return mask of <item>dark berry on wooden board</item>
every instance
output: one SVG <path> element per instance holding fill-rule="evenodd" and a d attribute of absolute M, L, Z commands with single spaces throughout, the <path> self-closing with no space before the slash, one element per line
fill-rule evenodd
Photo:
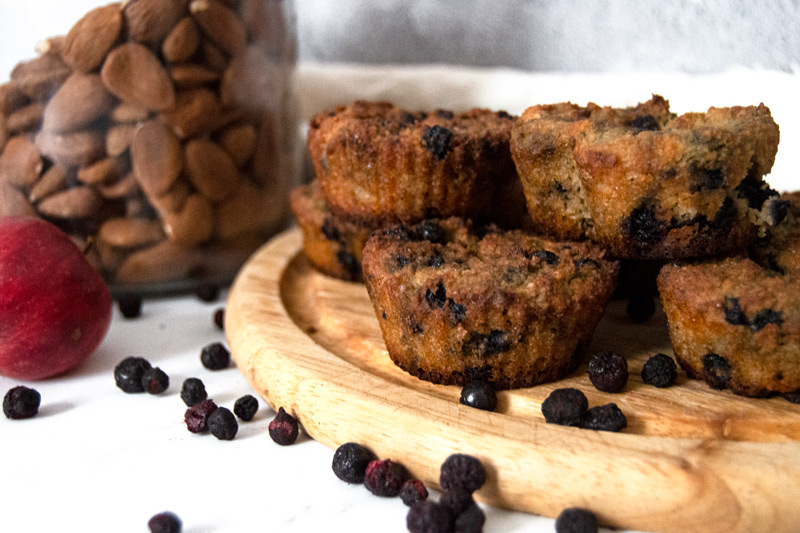
<path fill-rule="evenodd" d="M 207 392 L 203 383 L 199 378 L 190 377 L 183 382 L 180 396 L 186 405 L 191 407 L 201 402 L 207 398 Z"/>
<path fill-rule="evenodd" d="M 473 501 L 472 504 L 465 510 L 458 515 L 455 521 L 455 526 L 454 533 L 481 533 L 486 519 L 485 515 L 481 508 Z"/>
<path fill-rule="evenodd" d="M 245 395 L 235 400 L 233 411 L 235 415 L 244 421 L 251 421 L 255 415 L 258 409 L 258 401 L 253 395 Z"/>
<path fill-rule="evenodd" d="M 625 358 L 613 351 L 605 351 L 592 354 L 588 364 L 588 374 L 591 382 L 597 389 L 604 392 L 615 393 L 622 391 L 626 386 L 628 378 L 628 371 L 627 362 Z"/>
<path fill-rule="evenodd" d="M 615 403 L 610 403 L 605 405 L 593 407 L 588 410 L 585 417 L 583 425 L 584 429 L 617 432 L 627 427 L 627 419 Z"/>
<path fill-rule="evenodd" d="M 664 388 L 672 386 L 675 382 L 677 378 L 677 366 L 673 359 L 663 353 L 659 353 L 649 358 L 644 365 L 641 372 L 642 381 L 646 384 L 654 386 L 658 388 Z"/>
<path fill-rule="evenodd" d="M 142 386 L 145 392 L 152 394 L 159 394 L 167 390 L 169 386 L 169 376 L 159 368 L 155 368 L 149 368 L 144 371 L 142 378 Z"/>
<path fill-rule="evenodd" d="M 454 533 L 454 517 L 452 511 L 445 506 L 429 500 L 425 500 L 414 504 L 409 510 L 406 520 L 406 525 L 409 533 Z"/>
<path fill-rule="evenodd" d="M 221 343 L 218 342 L 212 343 L 204 347 L 201 352 L 201 362 L 206 369 L 213 370 L 220 370 L 228 367 L 230 363 L 230 353 Z"/>
<path fill-rule="evenodd" d="M 459 491 L 471 493 L 479 489 L 486 482 L 486 471 L 482 463 L 476 458 L 466 454 L 453 454 L 446 459 L 441 466 L 440 473 L 440 484 L 443 489 L 447 491 Z"/>
<path fill-rule="evenodd" d="M 557 518 L 555 524 L 556 533 L 598 533 L 598 528 L 597 519 L 591 511 L 579 508 L 568 508 L 563 510 Z"/>
<path fill-rule="evenodd" d="M 413 479 L 409 479 L 403 483 L 399 492 L 399 496 L 403 503 L 409 507 L 418 502 L 428 498 L 428 491 L 424 484 L 421 480 Z"/>
<path fill-rule="evenodd" d="M 208 431 L 208 419 L 211 414 L 219 408 L 212 399 L 206 399 L 190 407 L 185 411 L 184 420 L 189 431 L 193 433 L 200 433 Z"/>
<path fill-rule="evenodd" d="M 142 384 L 142 379 L 145 371 L 151 368 L 151 364 L 146 359 L 139 357 L 129 357 L 122 360 L 114 369 L 114 376 L 117 387 L 127 393 L 141 393 L 145 390 Z"/>
<path fill-rule="evenodd" d="M 26 419 L 35 416 L 38 412 L 40 406 L 41 398 L 40 393 L 34 389 L 23 386 L 17 386 L 10 389 L 5 395 L 3 401 L 3 412 L 8 419 Z"/>
<path fill-rule="evenodd" d="M 163 512 L 152 516 L 148 522 L 148 526 L 151 533 L 180 533 L 182 529 L 182 523 L 178 516 L 171 512 Z"/>
<path fill-rule="evenodd" d="M 210 433 L 220 440 L 232 440 L 238 432 L 238 424 L 234 415 L 230 410 L 224 407 L 219 407 L 208 416 L 207 425 Z"/>
<path fill-rule="evenodd" d="M 369 463 L 365 473 L 364 484 L 370 492 L 378 496 L 389 497 L 393 497 L 398 495 L 404 483 L 409 477 L 407 472 L 404 466 L 396 462 L 389 459 L 383 460 L 375 460 Z"/>
<path fill-rule="evenodd" d="M 281 406 L 276 416 L 270 423 L 268 427 L 269 434 L 273 441 L 280 445 L 290 445 L 294 443 L 298 437 L 299 429 L 297 420 L 286 412 Z"/>
<path fill-rule="evenodd" d="M 377 459 L 374 453 L 365 447 L 355 442 L 347 442 L 338 447 L 334 454 L 332 465 L 332 469 L 337 477 L 342 480 L 349 483 L 363 483 L 367 467 L 369 463 Z"/>
<path fill-rule="evenodd" d="M 497 406 L 497 398 L 494 386 L 490 382 L 483 380 L 471 380 L 466 383 L 462 389 L 460 397 L 460 403 L 471 407 L 487 411 L 494 411 Z"/>
<path fill-rule="evenodd" d="M 464 490 L 448 490 L 443 492 L 439 501 L 442 504 L 448 507 L 453 513 L 455 517 L 466 511 L 469 507 L 475 503 L 471 493 Z"/>
<path fill-rule="evenodd" d="M 588 401 L 585 395 L 580 390 L 572 388 L 555 389 L 542 404 L 541 409 L 547 423 L 578 427 L 582 425 L 583 419 L 588 409 Z"/>

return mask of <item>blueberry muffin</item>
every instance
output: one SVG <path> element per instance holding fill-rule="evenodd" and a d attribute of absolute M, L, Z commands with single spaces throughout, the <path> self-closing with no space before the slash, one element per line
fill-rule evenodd
<path fill-rule="evenodd" d="M 750 257 L 744 256 L 705 261 L 697 264 L 669 264 L 664 267 L 658 277 L 658 286 L 669 326 L 670 334 L 677 360 L 689 376 L 706 381 L 711 387 L 719 389 L 728 388 L 737 394 L 755 397 L 764 397 L 779 393 L 797 393 L 800 389 L 800 261 L 800 194 L 783 196 L 789 207 L 788 218 L 752 250 Z"/>
<path fill-rule="evenodd" d="M 658 95 L 632 108 L 617 109 L 590 104 L 584 108 L 570 103 L 534 106 L 525 111 L 512 130 L 511 152 L 524 188 L 529 212 L 535 225 L 560 238 L 577 239 L 587 237 L 603 245 L 619 258 L 666 260 L 710 255 L 744 248 L 755 239 L 761 229 L 780 222 L 781 210 L 775 207 L 778 195 L 761 178 L 771 170 L 779 140 L 779 130 L 764 104 L 754 107 L 710 108 L 707 113 L 690 113 L 677 117 L 670 112 L 668 102 Z"/>
<path fill-rule="evenodd" d="M 427 220 L 415 225 L 399 225 L 377 231 L 367 240 L 362 263 L 366 283 L 390 357 L 402 369 L 422 379 L 437 383 L 462 385 L 471 378 L 489 380 L 499 389 L 524 387 L 559 379 L 578 365 L 614 290 L 618 266 L 601 247 L 589 242 L 558 242 L 516 230 L 502 231 L 495 226 L 475 227 L 464 219 L 451 218 L 441 221 Z"/>
<path fill-rule="evenodd" d="M 488 218 L 494 206 L 506 199 L 517 177 L 508 147 L 514 118 L 506 113 L 479 109 L 458 113 L 442 110 L 412 113 L 385 102 L 356 101 L 349 106 L 322 113 L 312 119 L 308 133 L 308 145 L 316 175 L 330 210 L 338 216 L 376 226 L 398 222 L 415 223 L 427 218 L 459 216 L 475 219 Z M 523 197 L 514 199 L 524 207 Z"/>
<path fill-rule="evenodd" d="M 373 228 L 342 219 L 332 214 L 328 209 L 318 183 L 315 181 L 310 184 L 299 187 L 293 190 L 290 196 L 290 206 L 303 234 L 303 247 L 308 260 L 316 269 L 329 276 L 349 281 L 362 281 L 361 264 L 362 250 Z"/>

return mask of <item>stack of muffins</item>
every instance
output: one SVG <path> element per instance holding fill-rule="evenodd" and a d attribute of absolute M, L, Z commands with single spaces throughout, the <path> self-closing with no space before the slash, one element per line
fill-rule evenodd
<path fill-rule="evenodd" d="M 318 115 L 311 122 L 308 140 L 317 180 L 293 192 L 291 205 L 304 234 L 304 250 L 313 265 L 331 277 L 365 281 L 392 360 L 407 372 L 435 383 L 464 384 L 474 378 L 489 381 L 497 388 L 523 387 L 561 378 L 578 364 L 615 288 L 620 261 L 680 262 L 663 268 L 658 281 L 678 361 L 689 375 L 748 396 L 791 393 L 800 389 L 795 316 L 800 310 L 790 291 L 764 302 L 773 289 L 759 282 L 790 285 L 797 261 L 789 251 L 800 239 L 796 221 L 800 207 L 770 189 L 762 179 L 772 168 L 780 133 L 766 106 L 721 108 L 675 117 L 665 99 L 655 95 L 650 101 L 628 109 L 563 104 L 532 106 L 519 117 L 489 110 L 409 112 L 387 103 L 360 102 Z M 728 272 L 731 260 L 759 270 L 760 275 Z M 743 276 L 758 289 L 737 285 Z M 763 345 L 773 356 L 758 357 Z M 714 289 L 707 277 L 723 280 Z M 774 229 L 788 213 L 791 221 Z"/>

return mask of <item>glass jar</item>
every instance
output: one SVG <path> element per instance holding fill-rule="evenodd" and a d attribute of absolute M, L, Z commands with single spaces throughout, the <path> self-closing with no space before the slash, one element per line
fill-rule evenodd
<path fill-rule="evenodd" d="M 91 9 L 63 35 L 46 39 L 37 47 L 38 57 L 18 63 L 0 92 L 0 215 L 25 214 L 43 217 L 70 235 L 118 294 L 160 294 L 193 290 L 202 285 L 229 283 L 244 261 L 260 244 L 289 223 L 288 193 L 298 181 L 295 112 L 293 83 L 297 49 L 293 0 L 130 0 Z"/>

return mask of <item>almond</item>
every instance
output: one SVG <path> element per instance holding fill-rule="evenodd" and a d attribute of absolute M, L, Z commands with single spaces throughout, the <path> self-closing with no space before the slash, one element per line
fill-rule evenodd
<path fill-rule="evenodd" d="M 153 207 L 163 216 L 169 213 L 175 213 L 181 211 L 192 191 L 187 183 L 183 180 L 179 178 L 166 193 L 151 200 Z"/>
<path fill-rule="evenodd" d="M 207 39 L 203 39 L 201 42 L 201 53 L 204 63 L 213 70 L 220 72 L 224 71 L 228 65 L 228 60 L 225 54 L 217 47 Z"/>
<path fill-rule="evenodd" d="M 149 118 L 150 112 L 146 109 L 133 105 L 122 102 L 113 109 L 111 113 L 111 120 L 115 123 L 135 123 L 144 121 Z"/>
<path fill-rule="evenodd" d="M 0 114 L 0 154 L 5 147 L 10 135 L 8 129 L 6 125 L 6 119 L 4 115 Z"/>
<path fill-rule="evenodd" d="M 198 48 L 200 43 L 200 33 L 194 20 L 190 17 L 185 17 L 175 26 L 167 36 L 162 45 L 162 54 L 167 61 L 173 63 L 181 63 L 187 61 L 194 55 Z"/>
<path fill-rule="evenodd" d="M 28 61 L 18 63 L 11 72 L 10 79 L 15 82 L 21 91 L 29 98 L 33 100 L 45 100 L 51 97 L 64 81 L 71 73 L 70 67 L 59 57 L 54 54 L 47 54 Z"/>
<path fill-rule="evenodd" d="M 87 185 L 96 185 L 115 181 L 123 177 L 128 172 L 129 168 L 128 158 L 119 157 L 102 159 L 86 167 L 80 169 L 77 174 L 78 180 Z"/>
<path fill-rule="evenodd" d="M 159 223 L 153 220 L 129 218 L 115 218 L 105 221 L 100 228 L 98 235 L 99 239 L 112 246 L 125 248 L 140 247 L 154 244 L 164 239 L 164 234 Z"/>
<path fill-rule="evenodd" d="M 170 241 L 164 241 L 154 246 L 141 250 L 129 255 L 120 265 L 116 275 L 116 282 L 123 284 L 135 284 L 156 283 L 185 278 L 202 264 L 204 252 L 198 249 L 185 247 Z"/>
<path fill-rule="evenodd" d="M 57 36 L 49 37 L 35 44 L 35 50 L 38 55 L 54 54 L 62 57 L 63 59 L 66 46 L 66 35 Z"/>
<path fill-rule="evenodd" d="M 11 138 L 0 156 L 0 180 L 22 187 L 28 187 L 34 184 L 41 174 L 43 167 L 42 157 L 36 147 L 27 135 L 19 135 Z"/>
<path fill-rule="evenodd" d="M 124 124 L 120 124 L 110 127 L 106 135 L 105 147 L 107 155 L 114 157 L 121 155 L 127 151 L 131 143 L 134 134 L 137 128 L 137 124 L 133 123 L 128 123 Z"/>
<path fill-rule="evenodd" d="M 89 74 L 75 73 L 67 78 L 48 103 L 45 109 L 42 127 L 46 130 L 58 132 L 71 131 L 83 128 L 109 113 L 115 104 L 114 99 L 105 88 L 99 76 L 95 74 Z"/>
<path fill-rule="evenodd" d="M 38 133 L 35 138 L 35 143 L 43 155 L 66 167 L 85 166 L 101 158 L 104 154 L 105 143 L 103 134 L 96 130 L 87 130 L 65 133 L 50 132 L 43 130 Z"/>
<path fill-rule="evenodd" d="M 159 60 L 148 48 L 136 43 L 129 42 L 119 46 L 110 52 L 105 61 L 101 70 L 101 77 L 107 89 L 113 94 L 125 102 L 150 110 L 161 111 L 171 110 L 175 103 L 175 94 L 172 82 Z"/>
<path fill-rule="evenodd" d="M 252 40 L 257 40 L 271 56 L 294 60 L 297 54 L 296 46 L 293 38 L 286 38 L 292 31 L 292 23 L 286 5 L 281 2 L 265 2 L 261 0 L 242 0 L 239 10 L 244 25 Z"/>
<path fill-rule="evenodd" d="M 256 132 L 253 126 L 249 124 L 241 124 L 232 126 L 223 131 L 219 137 L 219 144 L 231 157 L 239 169 L 243 168 L 253 155 L 256 138 Z"/>
<path fill-rule="evenodd" d="M 180 212 L 165 214 L 163 219 L 164 231 L 171 241 L 184 245 L 195 245 L 206 241 L 213 235 L 213 222 L 214 218 L 212 206 L 208 200 L 201 195 L 195 194 L 189 197 Z"/>
<path fill-rule="evenodd" d="M 9 216 L 35 216 L 36 213 L 33 207 L 28 201 L 20 190 L 10 183 L 4 181 L 0 181 L 0 217 Z"/>
<path fill-rule="evenodd" d="M 96 8 L 88 12 L 71 28 L 66 37 L 63 53 L 65 61 L 74 69 L 81 72 L 89 72 L 100 66 L 107 54 L 118 39 L 122 26 L 122 14 L 119 2 L 104 6 Z"/>
<path fill-rule="evenodd" d="M 124 4 L 123 10 L 129 38 L 135 41 L 152 46 L 158 46 L 176 25 L 187 13 L 186 0 L 127 0 Z"/>
<path fill-rule="evenodd" d="M 186 173 L 191 181 L 200 192 L 211 201 L 216 202 L 222 201 L 236 189 L 240 180 L 240 175 L 231 157 L 216 144 L 208 140 L 195 139 L 187 143 L 185 147 L 185 163 Z"/>
<path fill-rule="evenodd" d="M 163 195 L 168 191 L 179 175 L 183 166 L 183 150 L 180 142 L 173 132 L 165 125 L 155 120 L 151 120 L 141 125 L 134 135 L 131 145 L 131 158 L 134 175 L 145 193 L 150 199 Z"/>
<path fill-rule="evenodd" d="M 67 173 L 63 168 L 57 165 L 53 165 L 48 170 L 43 173 L 39 179 L 30 190 L 28 197 L 31 202 L 36 203 L 42 199 L 66 188 L 67 180 Z"/>
<path fill-rule="evenodd" d="M 220 73 L 204 66 L 195 64 L 185 64 L 183 65 L 175 65 L 170 68 L 170 75 L 176 87 L 181 88 L 192 88 L 208 84 L 217 80 L 220 78 Z"/>
<path fill-rule="evenodd" d="M 0 114 L 8 115 L 21 108 L 29 104 L 29 100 L 17 82 L 8 82 L 0 85 Z"/>
<path fill-rule="evenodd" d="M 246 44 L 246 32 L 242 23 L 232 9 L 215 0 L 193 0 L 189 6 L 189 10 L 204 33 L 221 49 L 230 55 L 234 55 L 241 51 Z"/>
<path fill-rule="evenodd" d="M 99 196 L 91 188 L 82 186 L 68 189 L 49 196 L 38 203 L 37 208 L 40 213 L 46 216 L 65 219 L 86 218 L 93 216 L 100 210 L 102 202 Z"/>
<path fill-rule="evenodd" d="M 13 112 L 6 119 L 6 128 L 10 134 L 17 134 L 25 132 L 30 132 L 38 128 L 42 122 L 45 106 L 40 103 L 32 103 Z"/>
<path fill-rule="evenodd" d="M 242 235 L 267 230 L 270 225 L 278 223 L 282 218 L 284 213 L 281 207 L 281 201 L 278 196 L 270 197 L 254 186 L 249 184 L 244 184 L 224 202 L 218 206 L 216 217 L 216 228 L 217 236 L 222 240 L 229 240 Z"/>
<path fill-rule="evenodd" d="M 170 126 L 178 137 L 182 139 L 191 138 L 208 131 L 215 127 L 222 113 L 221 106 L 216 96 L 212 91 L 205 89 L 195 89 L 178 94 L 174 111 L 161 115 L 161 120 Z"/>
<path fill-rule="evenodd" d="M 133 196 L 139 192 L 139 186 L 131 171 L 115 181 L 97 185 L 96 188 L 102 197 L 111 200 L 116 200 Z"/>
<path fill-rule="evenodd" d="M 267 58 L 261 50 L 255 46 L 248 46 L 242 54 L 232 59 L 222 78 L 220 90 L 222 104 L 226 108 L 239 108 L 252 111 L 262 111 L 266 109 L 277 109 L 281 104 L 282 85 L 281 80 L 282 75 L 280 66 L 274 61 Z"/>

